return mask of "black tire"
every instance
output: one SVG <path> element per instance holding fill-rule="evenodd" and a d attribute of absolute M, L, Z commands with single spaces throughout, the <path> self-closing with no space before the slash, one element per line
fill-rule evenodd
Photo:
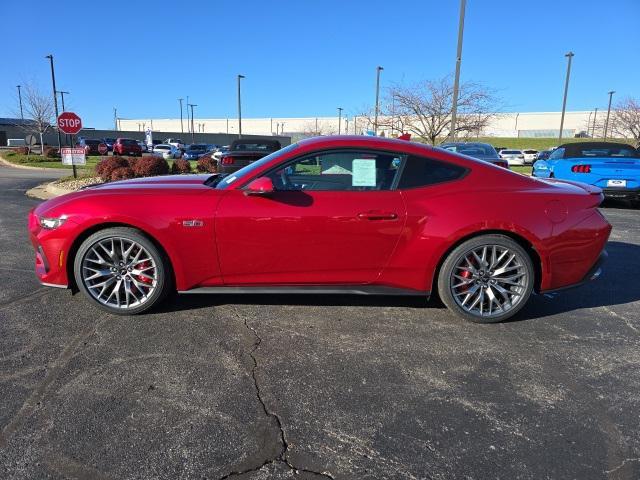
<path fill-rule="evenodd" d="M 527 302 L 533 289 L 535 274 L 531 257 L 520 244 L 507 236 L 494 234 L 486 234 L 466 241 L 454 249 L 445 259 L 440 270 L 437 282 L 439 295 L 444 304 L 456 315 L 466 320 L 477 323 L 497 323 L 511 318 L 523 308 Z M 485 246 L 506 249 L 516 255 L 515 259 L 519 262 L 518 271 L 522 273 L 523 285 L 516 287 L 520 290 L 514 302 L 508 305 L 508 310 L 487 316 L 482 316 L 477 313 L 473 313 L 461 306 L 454 296 L 453 289 L 454 273 L 458 269 L 457 265 L 472 251 Z M 495 288 L 492 284 L 487 288 L 485 283 L 484 290 Z M 485 301 L 483 296 L 481 303 Z M 489 276 L 485 278 L 493 278 Z"/>
<path fill-rule="evenodd" d="M 135 228 L 121 227 L 115 227 L 98 231 L 83 241 L 74 258 L 74 276 L 78 289 L 91 301 L 100 308 L 111 313 L 121 315 L 132 315 L 144 312 L 159 304 L 173 288 L 173 278 L 170 263 L 164 254 L 141 232 Z M 126 241 L 133 242 L 144 248 L 154 263 L 154 273 L 157 277 L 155 287 L 144 299 L 139 305 L 123 308 L 106 304 L 100 301 L 91 293 L 82 275 L 84 259 L 95 245 L 100 242 L 112 238 L 121 238 Z"/>

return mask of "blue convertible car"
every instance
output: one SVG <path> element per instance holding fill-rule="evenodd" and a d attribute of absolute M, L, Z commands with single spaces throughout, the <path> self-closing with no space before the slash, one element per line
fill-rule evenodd
<path fill-rule="evenodd" d="M 562 145 L 553 151 L 547 160 L 537 160 L 533 167 L 533 176 L 543 178 L 554 178 L 565 180 L 576 181 L 600 187 L 607 198 L 620 198 L 630 200 L 640 201 L 640 152 L 630 145 L 610 142 L 576 142 Z"/>

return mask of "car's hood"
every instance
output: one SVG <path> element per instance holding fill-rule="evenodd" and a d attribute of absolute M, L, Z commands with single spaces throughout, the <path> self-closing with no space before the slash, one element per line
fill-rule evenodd
<path fill-rule="evenodd" d="M 136 189 L 153 187 L 154 188 L 171 188 L 195 185 L 203 185 L 205 181 L 211 177 L 211 174 L 198 174 L 194 175 L 169 175 L 138 178 L 112 182 L 96 185 L 89 188 L 94 189 Z"/>

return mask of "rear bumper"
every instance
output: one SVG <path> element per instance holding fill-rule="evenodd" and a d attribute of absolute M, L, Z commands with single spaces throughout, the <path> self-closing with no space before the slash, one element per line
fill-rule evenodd
<path fill-rule="evenodd" d="M 597 259 L 595 263 L 589 270 L 580 282 L 562 287 L 554 289 L 542 291 L 539 293 L 553 293 L 579 287 L 585 284 L 598 279 L 602 273 L 602 267 L 608 257 L 608 253 L 604 249 Z"/>
<path fill-rule="evenodd" d="M 618 199 L 624 199 L 631 200 L 636 199 L 636 200 L 640 199 L 640 188 L 633 189 L 623 188 L 603 188 L 603 191 L 605 198 Z"/>

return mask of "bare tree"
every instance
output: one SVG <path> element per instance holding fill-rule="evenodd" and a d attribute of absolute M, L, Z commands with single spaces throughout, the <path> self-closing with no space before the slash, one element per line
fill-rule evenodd
<path fill-rule="evenodd" d="M 631 138 L 635 141 L 636 146 L 640 146 L 640 102 L 634 98 L 628 97 L 618 103 L 612 112 L 609 126 L 609 130 L 618 136 L 626 138 Z"/>
<path fill-rule="evenodd" d="M 44 148 L 43 135 L 52 127 L 54 119 L 54 107 L 52 99 L 47 95 L 43 94 L 32 84 L 26 84 L 23 88 L 23 106 L 25 117 L 25 121 L 19 124 L 20 127 L 25 133 L 39 136 L 41 148 Z"/>
<path fill-rule="evenodd" d="M 426 81 L 410 86 L 396 85 L 388 89 L 379 120 L 380 127 L 399 133 L 410 133 L 433 144 L 450 133 L 452 107 L 453 87 L 450 76 L 434 81 Z M 455 135 L 465 138 L 479 135 L 488 125 L 498 107 L 498 101 L 490 90 L 478 84 L 469 82 L 461 85 L 458 100 L 458 116 Z"/>
<path fill-rule="evenodd" d="M 305 123 L 303 130 L 303 135 L 310 137 L 315 136 L 334 135 L 337 131 L 330 125 L 317 120 L 313 120 Z"/>

